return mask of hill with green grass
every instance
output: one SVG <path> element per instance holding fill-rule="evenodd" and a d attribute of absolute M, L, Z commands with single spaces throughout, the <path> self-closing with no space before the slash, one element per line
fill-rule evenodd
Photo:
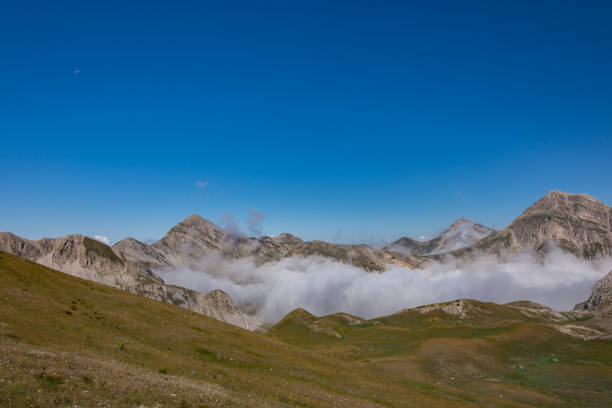
<path fill-rule="evenodd" d="M 277 324 L 269 329 L 267 335 L 285 342 L 366 368 L 371 371 L 431 384 L 442 385 L 504 400 L 549 407 L 609 407 L 612 400 L 612 333 L 610 326 L 612 315 L 569 312 L 560 313 L 537 303 L 522 301 L 501 305 L 467 299 L 407 309 L 388 316 L 367 320 L 341 314 L 317 317 L 302 309 L 291 312 Z"/>
<path fill-rule="evenodd" d="M 497 397 L 493 398 L 381 370 L 371 370 L 362 360 L 347 358 L 346 351 L 336 350 L 338 338 L 324 337 L 333 339 L 327 352 L 289 345 L 271 337 L 239 328 L 182 308 L 59 272 L 13 255 L 0 252 L 0 393 L 0 407 L 208 407 L 227 406 L 268 407 L 472 407 L 478 406 L 497 407 L 522 406 Z M 368 324 L 351 315 L 338 315 L 330 319 L 331 330 L 348 329 L 340 333 L 343 338 L 355 328 Z"/>

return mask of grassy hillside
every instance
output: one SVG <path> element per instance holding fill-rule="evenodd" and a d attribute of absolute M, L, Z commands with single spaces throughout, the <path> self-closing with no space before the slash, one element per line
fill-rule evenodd
<path fill-rule="evenodd" d="M 170 305 L 70 276 L 0 251 L 0 406 L 9 407 L 91 406 L 130 407 L 296 406 L 305 407 L 333 406 L 338 407 L 429 407 L 520 406 L 498 398 L 481 397 L 475 394 L 411 379 L 407 376 L 370 370 L 361 363 L 348 361 L 351 354 L 344 350 L 340 359 L 318 352 L 295 347 L 257 333 L 253 333 Z M 341 325 L 353 320 L 347 315 L 340 317 Z"/>
<path fill-rule="evenodd" d="M 366 321 L 348 320 L 337 314 L 319 318 L 299 309 L 291 313 L 268 331 L 268 336 L 385 374 L 441 385 L 539 406 L 596 407 L 609 407 L 612 400 L 612 340 L 582 340 L 576 336 L 591 336 L 603 330 L 590 322 L 588 315 L 562 314 L 529 302 L 516 302 L 506 305 L 465 300 L 407 310 L 393 315 Z M 571 332 L 573 336 L 562 334 L 560 330 Z"/>

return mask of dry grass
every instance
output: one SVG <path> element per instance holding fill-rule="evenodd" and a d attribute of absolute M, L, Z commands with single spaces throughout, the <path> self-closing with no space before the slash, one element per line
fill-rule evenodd
<path fill-rule="evenodd" d="M 253 333 L 179 308 L 67 275 L 5 253 L 0 253 L 0 397 L 0 405 L 8 407 L 78 406 L 83 407 L 192 407 L 235 406 L 268 407 L 298 406 L 305 407 L 433 407 L 504 406 L 505 402 L 366 369 L 360 365 L 289 345 L 257 333 Z"/>
<path fill-rule="evenodd" d="M 555 407 L 609 407 L 612 400 L 612 340 L 584 340 L 564 334 L 555 328 L 560 324 L 570 325 L 589 324 L 588 317 L 563 323 L 556 322 L 557 316 L 544 314 L 536 317 L 525 316 L 515 309 L 517 304 L 501 305 L 467 300 L 471 313 L 460 316 L 434 308 L 407 311 L 353 325 L 347 325 L 333 315 L 320 318 L 301 311 L 291 313 L 268 331 L 268 335 L 294 345 L 353 363 L 358 362 L 361 366 L 390 375 L 453 388 L 522 403 Z M 315 330 L 321 323 L 341 334 L 340 338 Z"/>

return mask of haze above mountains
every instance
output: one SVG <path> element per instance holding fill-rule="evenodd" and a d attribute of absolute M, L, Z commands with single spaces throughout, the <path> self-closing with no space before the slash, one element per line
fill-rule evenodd
<path fill-rule="evenodd" d="M 587 297 L 591 285 L 612 267 L 607 260 L 612 251 L 612 208 L 590 196 L 552 191 L 528 208 L 508 226 L 499 232 L 462 217 L 437 237 L 425 242 L 403 237 L 382 249 L 362 244 L 344 245 L 321 241 L 304 241 L 288 232 L 277 236 L 250 237 L 225 230 L 197 215 L 191 215 L 171 229 L 163 238 L 150 245 L 129 237 L 110 246 L 78 234 L 32 241 L 6 232 L 0 234 L 0 249 L 64 272 L 186 308 L 243 327 L 258 328 L 263 320 L 271 324 L 295 307 L 306 307 L 320 314 L 343 311 L 373 317 L 406 307 L 463 297 L 494 297 L 481 300 L 511 301 L 508 296 L 527 296 L 555 307 L 568 307 Z M 549 304 L 561 296 L 565 303 Z M 386 294 L 387 300 L 380 300 L 380 294 Z M 592 309 L 593 301 L 584 308 Z"/>

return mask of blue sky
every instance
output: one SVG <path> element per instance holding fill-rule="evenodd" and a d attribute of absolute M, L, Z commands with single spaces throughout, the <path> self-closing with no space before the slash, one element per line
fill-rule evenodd
<path fill-rule="evenodd" d="M 188 214 L 196 213 L 219 223 L 233 220 L 247 229 L 245 221 L 252 208 L 264 214 L 263 233 L 274 234 L 288 231 L 307 239 L 322 239 L 340 242 L 377 242 L 402 236 L 431 236 L 462 215 L 500 229 L 550 189 L 584 192 L 612 204 L 612 25 L 612 3 L 592 1 L 424 2 L 415 6 L 402 2 L 233 2 L 229 1 L 157 2 L 22 2 L 5 3 L 0 18 L 0 228 L 32 239 L 75 232 L 108 236 L 113 242 L 129 235 L 144 240 L 158 238 Z"/>

